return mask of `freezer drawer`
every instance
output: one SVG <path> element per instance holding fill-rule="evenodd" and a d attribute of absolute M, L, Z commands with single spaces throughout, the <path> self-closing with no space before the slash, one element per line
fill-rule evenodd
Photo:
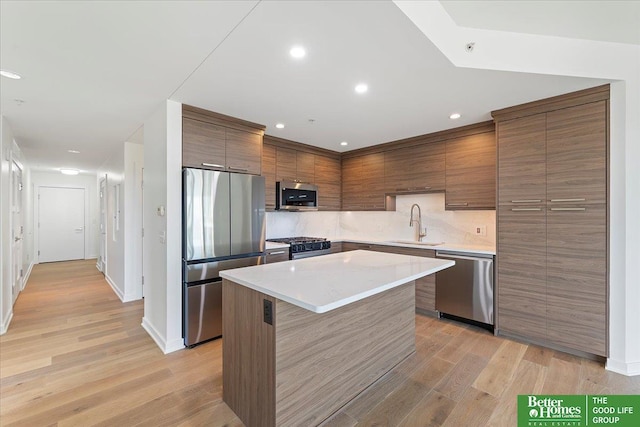
<path fill-rule="evenodd" d="M 454 260 L 456 264 L 452 267 L 436 273 L 436 310 L 440 312 L 490 325 L 494 325 L 494 308 L 493 285 L 494 275 L 493 264 L 493 257 L 479 257 L 471 255 L 456 254 L 437 252 L 436 258 Z"/>
<path fill-rule="evenodd" d="M 207 283 L 207 284 L 188 286 L 185 292 L 185 310 L 186 316 L 184 341 L 186 346 L 192 346 L 198 343 L 221 336 L 222 334 L 222 281 Z"/>

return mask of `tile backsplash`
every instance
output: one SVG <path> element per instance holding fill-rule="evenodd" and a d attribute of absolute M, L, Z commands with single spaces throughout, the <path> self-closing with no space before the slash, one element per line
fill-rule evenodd
<path fill-rule="evenodd" d="M 478 211 L 444 211 L 444 193 L 396 196 L 396 212 L 362 212 L 358 211 L 346 212 L 267 212 L 267 238 L 298 236 L 310 236 L 332 238 L 340 237 L 357 239 L 388 240 L 413 239 L 414 228 L 409 227 L 410 209 L 413 203 L 418 203 L 422 212 L 422 226 L 427 228 L 427 234 L 423 241 L 439 241 L 454 244 L 487 245 L 495 245 L 496 227 L 494 210 Z M 486 227 L 486 236 L 480 236 L 475 234 L 476 227 Z"/>

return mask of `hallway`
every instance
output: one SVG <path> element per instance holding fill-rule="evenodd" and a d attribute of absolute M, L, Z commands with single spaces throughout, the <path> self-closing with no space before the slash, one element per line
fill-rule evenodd
<path fill-rule="evenodd" d="M 199 425 L 207 426 L 240 425 L 232 412 L 221 401 L 221 340 L 215 341 L 191 350 L 164 355 L 140 325 L 143 314 L 142 300 L 123 304 L 114 293 L 95 266 L 95 260 L 37 264 L 14 308 L 14 316 L 9 331 L 0 338 L 0 426 L 83 426 L 94 425 L 117 426 L 150 425 L 156 426 Z"/>

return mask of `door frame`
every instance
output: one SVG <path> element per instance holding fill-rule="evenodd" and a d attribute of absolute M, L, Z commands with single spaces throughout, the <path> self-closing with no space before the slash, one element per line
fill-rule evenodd
<path fill-rule="evenodd" d="M 18 296 L 24 288 L 24 265 L 23 261 L 24 243 L 24 201 L 22 196 L 23 186 L 23 179 L 24 168 L 20 161 L 12 155 L 10 165 L 10 189 L 11 197 L 10 206 L 11 214 L 9 219 L 10 223 L 11 236 L 10 251 L 10 275 L 11 303 L 14 304 Z M 19 214 L 21 218 L 21 226 L 20 237 L 14 235 L 16 208 L 15 202 L 19 199 L 20 203 L 20 210 Z M 20 177 L 19 184 L 19 189 L 16 190 L 16 180 L 14 172 L 14 165 L 19 172 Z M 15 262 L 19 262 L 19 274 L 20 282 L 16 287 L 16 280 L 18 280 L 15 267 Z M 16 243 L 19 243 L 19 250 L 16 250 Z M 21 194 L 16 195 L 15 191 L 18 191 Z M 16 237 L 19 241 L 15 241 Z"/>
<path fill-rule="evenodd" d="M 107 227 L 108 199 L 107 195 L 108 187 L 108 177 L 106 173 L 104 177 L 99 179 L 98 189 L 99 197 L 99 208 L 100 232 L 100 236 L 98 260 L 99 265 L 98 270 L 102 272 L 103 275 L 106 275 L 107 257 L 107 233 L 108 225 Z"/>

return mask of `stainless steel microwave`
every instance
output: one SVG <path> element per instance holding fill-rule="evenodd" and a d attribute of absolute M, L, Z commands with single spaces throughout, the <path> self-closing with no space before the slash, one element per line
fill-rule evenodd
<path fill-rule="evenodd" d="M 299 211 L 312 211 L 318 209 L 318 191 L 316 185 L 296 182 L 281 181 L 276 183 L 276 210 Z"/>

